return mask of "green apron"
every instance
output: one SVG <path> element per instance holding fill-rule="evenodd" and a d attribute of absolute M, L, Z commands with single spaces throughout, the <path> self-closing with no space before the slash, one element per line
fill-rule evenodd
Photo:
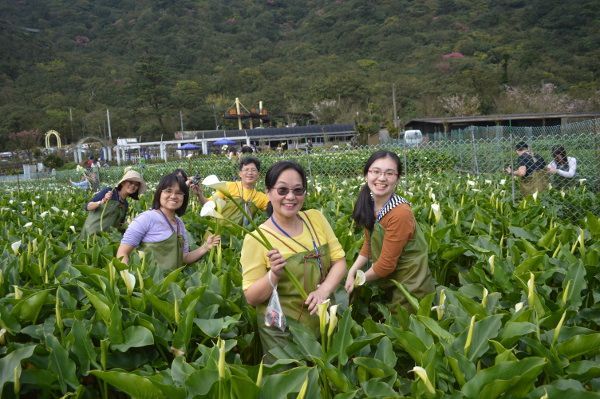
<path fill-rule="evenodd" d="M 376 281 L 390 296 L 385 302 L 394 314 L 397 304 L 402 306 L 410 312 L 414 310 L 409 306 L 407 300 L 404 296 L 391 281 L 392 279 L 403 284 L 410 293 L 419 299 L 435 290 L 434 283 L 431 273 L 428 266 L 428 246 L 424 236 L 418 224 L 416 224 L 414 237 L 406 244 L 401 255 L 398 259 L 396 270 L 386 278 Z M 380 257 L 385 234 L 383 226 L 378 222 L 375 223 L 370 242 L 370 249 L 371 259 L 375 261 Z"/>
<path fill-rule="evenodd" d="M 183 265 L 183 237 L 174 232 L 171 236 L 163 241 L 147 243 L 142 243 L 140 249 L 150 254 L 161 270 L 171 270 Z"/>
<path fill-rule="evenodd" d="M 329 244 L 319 245 L 317 245 L 319 256 L 318 258 L 314 250 L 298 252 L 287 258 L 285 268 L 296 276 L 308 294 L 317 289 L 317 285 L 321 283 L 328 274 L 331 264 Z M 281 306 L 286 318 L 296 320 L 314 332 L 315 337 L 319 337 L 319 319 L 317 314 L 310 315 L 303 299 L 284 272 L 280 278 L 277 288 Z M 268 301 L 256 307 L 258 331 L 265 356 L 265 363 L 272 363 L 276 359 L 268 352 L 273 348 L 284 347 L 289 343 L 291 338 L 289 330 L 283 331 L 274 326 L 266 327 L 264 319 Z M 280 239 L 268 230 L 263 230 L 275 238 Z"/>
<path fill-rule="evenodd" d="M 526 177 L 522 177 L 520 181 L 520 190 L 523 196 L 527 196 L 531 195 L 536 192 L 536 191 L 540 193 L 544 191 L 548 188 L 548 183 L 549 181 L 547 173 L 543 170 L 536 170 Z"/>
<path fill-rule="evenodd" d="M 120 228 L 125 219 L 126 215 L 125 205 L 115 200 L 110 200 L 93 211 L 88 211 L 88 215 L 85 222 L 81 233 L 83 237 L 98 233 L 102 231 L 107 231 L 111 227 Z"/>
<path fill-rule="evenodd" d="M 169 270 L 174 269 L 183 265 L 183 238 L 179 231 L 179 222 L 176 220 L 177 226 L 175 230 L 172 225 L 164 213 L 159 208 L 158 212 L 164 217 L 164 219 L 169 226 L 173 234 L 163 241 L 142 243 L 142 248 L 144 251 L 148 251 L 161 270 Z"/>

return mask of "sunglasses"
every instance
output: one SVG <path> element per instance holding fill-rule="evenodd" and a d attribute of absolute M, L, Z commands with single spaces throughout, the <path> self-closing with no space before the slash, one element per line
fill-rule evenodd
<path fill-rule="evenodd" d="M 283 196 L 285 196 L 291 191 L 294 196 L 302 196 L 306 194 L 306 189 L 302 187 L 291 189 L 287 187 L 277 187 L 275 189 L 278 195 Z"/>

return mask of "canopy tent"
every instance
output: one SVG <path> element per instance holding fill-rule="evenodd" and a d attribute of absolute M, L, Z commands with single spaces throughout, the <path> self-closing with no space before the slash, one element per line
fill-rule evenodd
<path fill-rule="evenodd" d="M 202 148 L 199 146 L 194 144 L 188 143 L 185 144 L 178 147 L 178 150 L 199 150 Z"/>
<path fill-rule="evenodd" d="M 238 143 L 234 140 L 229 139 L 225 138 L 221 138 L 223 139 L 219 139 L 213 142 L 214 145 L 235 145 Z"/>

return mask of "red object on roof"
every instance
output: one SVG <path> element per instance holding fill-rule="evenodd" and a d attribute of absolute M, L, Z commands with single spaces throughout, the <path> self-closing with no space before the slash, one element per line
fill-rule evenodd
<path fill-rule="evenodd" d="M 450 52 L 452 53 L 445 54 L 441 57 L 444 59 L 457 58 L 464 58 L 464 56 L 462 53 L 458 52 Z"/>

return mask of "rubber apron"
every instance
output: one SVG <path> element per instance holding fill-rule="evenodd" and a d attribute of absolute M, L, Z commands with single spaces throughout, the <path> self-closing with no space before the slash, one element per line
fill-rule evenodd
<path fill-rule="evenodd" d="M 228 200 L 220 213 L 227 219 L 238 225 L 247 226 L 249 225 L 249 221 L 245 218 L 243 214 L 240 210 L 233 202 L 234 201 L 239 205 L 252 217 L 257 213 L 258 207 L 251 200 L 245 201 L 238 197 L 236 197 L 232 200 Z"/>
<path fill-rule="evenodd" d="M 150 254 L 161 270 L 171 270 L 183 265 L 183 236 L 179 232 L 179 222 L 177 225 L 177 230 L 173 229 L 170 223 L 173 234 L 163 241 L 147 243 L 142 243 L 140 249 Z"/>
<path fill-rule="evenodd" d="M 88 211 L 88 215 L 85 222 L 81 233 L 83 237 L 103 231 L 108 231 L 111 227 L 120 228 L 125 219 L 126 215 L 125 205 L 115 200 L 110 200 L 93 211 Z"/>
<path fill-rule="evenodd" d="M 404 285 L 408 291 L 417 298 L 421 298 L 435 290 L 434 283 L 428 264 L 428 246 L 423 234 L 417 222 L 415 226 L 415 232 L 414 236 L 405 246 L 402 253 L 398 259 L 395 271 L 385 278 L 377 281 L 386 293 L 390 293 L 391 298 L 386 302 L 389 308 L 393 313 L 398 304 L 404 307 L 410 312 L 413 311 L 405 297 L 391 281 L 392 279 Z M 385 234 L 383 226 L 378 222 L 376 222 L 371 236 L 370 245 L 371 258 L 373 263 L 380 257 Z"/>
<path fill-rule="evenodd" d="M 543 170 L 536 170 L 526 177 L 522 177 L 520 181 L 520 190 L 523 196 L 531 195 L 536 192 L 541 192 L 545 191 L 548 187 L 548 183 L 549 181 L 547 173 Z"/>
<path fill-rule="evenodd" d="M 317 289 L 317 285 L 321 283 L 327 275 L 331 265 L 329 245 L 318 245 L 318 258 L 314 250 L 298 252 L 287 258 L 285 268 L 296 276 L 307 294 Z M 310 315 L 303 299 L 290 280 L 286 277 L 286 273 L 282 273 L 277 288 L 282 309 L 287 319 L 293 319 L 301 323 L 314 332 L 315 337 L 319 337 L 319 319 L 317 314 Z M 289 329 L 284 332 L 275 327 L 267 327 L 264 320 L 267 303 L 256 306 L 257 323 L 266 363 L 274 361 L 268 352 L 275 347 L 285 347 L 290 339 Z M 263 230 L 274 237 L 277 237 L 267 230 Z M 322 263 L 319 267 L 319 258 Z"/>

